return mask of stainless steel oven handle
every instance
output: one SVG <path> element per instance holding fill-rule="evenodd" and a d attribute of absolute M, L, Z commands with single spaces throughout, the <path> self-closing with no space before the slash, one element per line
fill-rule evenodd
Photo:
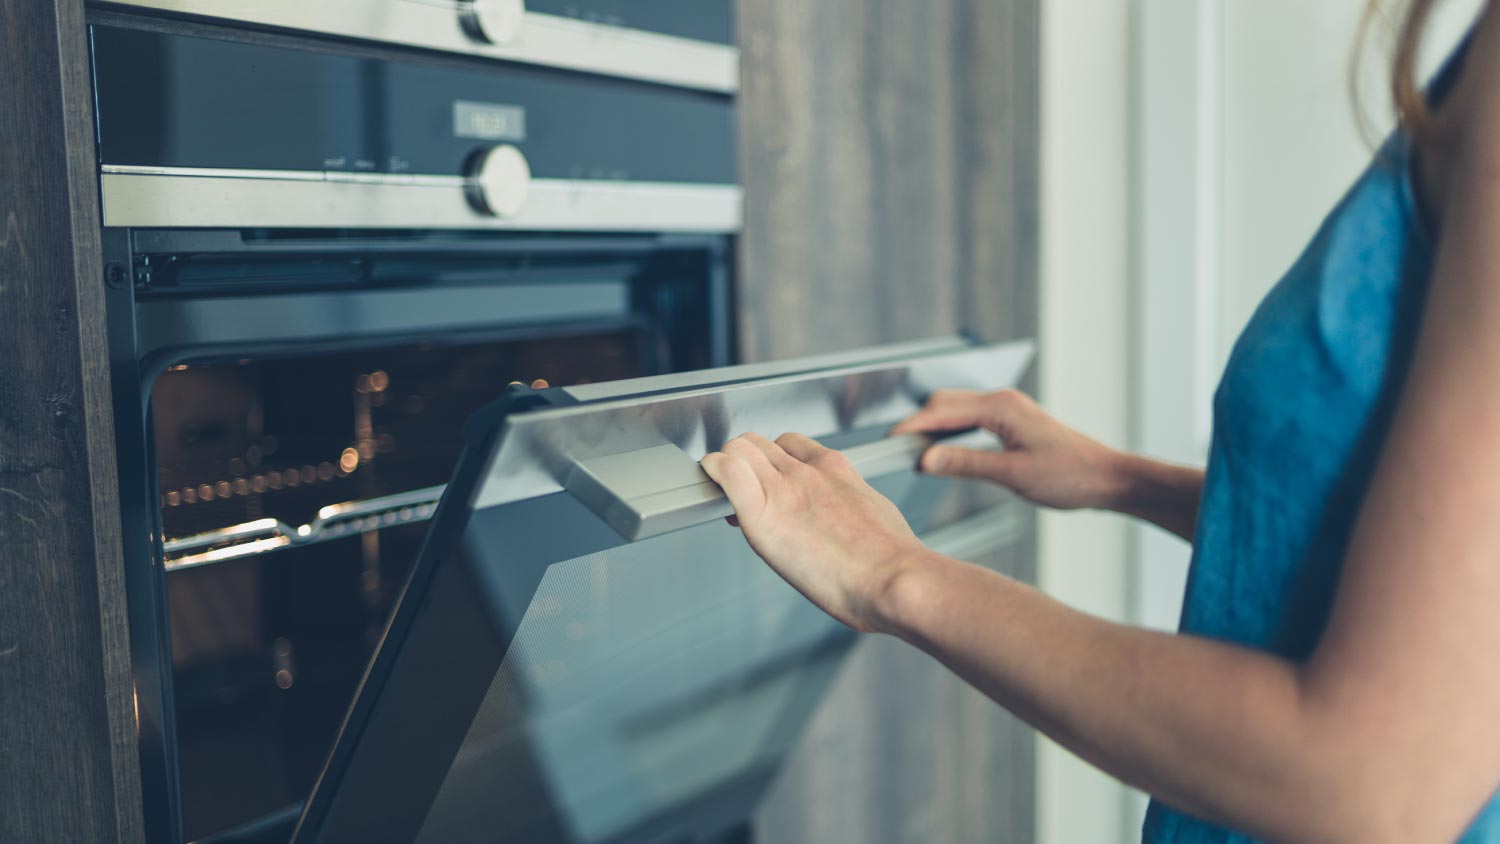
<path fill-rule="evenodd" d="M 636 541 L 730 516 L 734 511 L 721 488 L 704 473 L 697 460 L 675 445 L 668 444 L 576 462 L 563 485 L 577 499 L 629 541 Z M 939 437 L 922 434 L 898 435 L 842 450 L 861 476 L 867 479 L 913 469 L 922 453 L 938 439 L 957 445 L 979 448 L 999 448 L 994 435 L 984 431 L 967 431 Z"/>

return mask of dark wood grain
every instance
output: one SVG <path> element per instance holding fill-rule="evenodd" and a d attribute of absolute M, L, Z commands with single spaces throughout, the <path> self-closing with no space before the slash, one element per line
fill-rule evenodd
<path fill-rule="evenodd" d="M 142 840 L 138 770 L 133 721 L 105 336 L 91 101 L 82 0 L 0 0 L 0 314 L 0 654 L 0 842 L 134 842 Z"/>
<path fill-rule="evenodd" d="M 771 359 L 965 331 L 992 340 L 1034 336 L 1037 325 L 1037 0 L 900 0 L 896 2 L 761 0 L 738 4 L 743 53 L 742 172 L 747 197 L 738 293 L 740 352 L 749 360 Z M 757 818 L 761 840 L 895 842 L 1029 841 L 1034 839 L 1034 739 L 1031 731 L 926 656 L 894 640 L 876 638 L 861 644 Z M 983 562 L 1026 580 L 1034 576 L 1034 533 Z"/>

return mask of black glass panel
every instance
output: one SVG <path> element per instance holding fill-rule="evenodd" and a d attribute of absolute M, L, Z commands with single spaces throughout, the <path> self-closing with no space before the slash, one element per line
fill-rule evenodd
<path fill-rule="evenodd" d="M 382 692 L 360 695 L 315 803 L 296 842 L 527 842 L 531 844 L 646 844 L 709 841 L 747 821 L 856 638 L 810 605 L 755 557 L 737 531 L 718 521 L 629 545 L 567 492 L 486 509 L 447 514 L 467 526 L 451 551 L 441 540 L 455 525 L 440 514 L 428 552 L 449 557 L 448 564 L 419 570 L 407 594 L 423 595 L 422 611 L 396 615 L 386 667 L 378 656 L 370 679 Z M 881 478 L 875 486 L 896 501 L 918 531 L 940 521 L 950 484 L 906 472 Z"/>
<path fill-rule="evenodd" d="M 499 592 L 514 602 L 520 625 L 418 835 L 417 842 L 525 841 L 540 844 L 612 844 L 669 840 L 708 840 L 748 819 L 782 758 L 788 753 L 857 637 L 807 602 L 754 555 L 735 529 L 720 521 L 552 564 L 532 588 L 506 537 L 477 513 L 475 541 L 491 548 Z M 879 479 L 876 487 L 899 503 L 920 529 L 947 484 L 908 473 Z M 564 496 L 549 505 L 550 517 L 533 515 L 536 530 L 577 530 L 593 518 Z"/>
<path fill-rule="evenodd" d="M 269 517 L 300 526 L 327 505 L 403 492 L 448 481 L 463 445 L 462 427 L 473 411 L 504 390 L 510 380 L 543 377 L 560 384 L 616 379 L 653 372 L 652 338 L 640 328 L 616 328 L 491 343 L 389 347 L 370 351 L 186 365 L 162 374 L 152 392 L 162 522 L 171 566 L 171 540 Z M 304 800 L 328 752 L 388 613 L 417 556 L 428 523 L 394 512 L 390 524 L 307 546 L 283 548 L 169 572 L 166 580 L 184 828 L 190 841 L 247 823 Z"/>
<path fill-rule="evenodd" d="M 300 49 L 96 26 L 93 36 L 101 161 L 116 165 L 460 175 L 472 153 L 502 141 L 521 148 L 537 178 L 651 181 L 730 184 L 736 182 L 733 100 L 723 96 L 514 65 L 459 66 L 385 61 Z M 471 138 L 476 112 L 499 135 Z"/>
<path fill-rule="evenodd" d="M 332 753 L 299 823 L 295 844 L 518 841 L 567 844 L 673 844 L 712 841 L 743 827 L 855 638 L 811 606 L 756 558 L 738 532 L 718 519 L 629 543 L 568 488 L 581 460 L 642 456 L 672 444 L 686 454 L 727 437 L 732 427 L 812 430 L 837 449 L 876 443 L 938 383 L 992 390 L 1013 383 L 1031 356 L 1025 343 L 991 347 L 950 344 L 892 359 L 892 350 L 872 350 L 839 362 L 724 372 L 719 388 L 699 389 L 702 375 L 670 385 L 623 385 L 587 397 L 561 390 L 509 397 L 479 412 L 467 429 L 468 445 Z M 942 479 L 883 469 L 873 482 L 922 534 L 954 524 L 963 490 Z M 650 473 L 650 462 L 628 464 Z"/>

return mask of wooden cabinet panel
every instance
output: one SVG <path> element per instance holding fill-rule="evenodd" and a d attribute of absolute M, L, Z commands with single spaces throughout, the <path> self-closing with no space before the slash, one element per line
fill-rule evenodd
<path fill-rule="evenodd" d="M 965 331 L 993 340 L 1035 335 L 1037 310 L 1037 0 L 900 0 L 896 2 L 760 0 L 738 4 L 743 55 L 741 158 L 747 205 L 738 295 L 740 352 L 749 360 L 764 360 Z M 929 658 L 894 640 L 874 638 L 860 646 L 756 820 L 761 841 L 1030 841 L 1033 837 L 1033 733 Z M 1033 534 L 986 562 L 1023 579 L 1034 574 Z"/>
<path fill-rule="evenodd" d="M 0 469 L 0 841 L 141 841 L 140 780 L 134 733 L 103 301 L 105 283 L 100 255 L 91 101 L 82 0 L 0 0 L 0 224 Z"/>
<path fill-rule="evenodd" d="M 989 340 L 1034 334 L 1036 311 L 1037 212 L 1037 14 L 1034 0 L 999 3 L 988 0 L 903 0 L 892 2 L 766 0 L 739 4 L 744 78 L 741 100 L 742 177 L 747 189 L 739 295 L 741 350 L 749 360 L 773 358 L 967 330 Z"/>

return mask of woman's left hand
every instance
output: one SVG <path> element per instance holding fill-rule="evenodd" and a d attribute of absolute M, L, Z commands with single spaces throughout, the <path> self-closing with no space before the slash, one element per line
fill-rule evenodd
<path fill-rule="evenodd" d="M 924 549 L 896 506 L 866 483 L 843 455 L 799 434 L 785 434 L 773 442 L 757 434 L 747 434 L 727 442 L 721 451 L 706 455 L 701 464 L 706 473 L 723 488 L 735 510 L 735 519 L 755 552 L 796 589 L 836 619 L 856 630 L 869 633 L 883 629 L 880 605 L 898 574 Z"/>

